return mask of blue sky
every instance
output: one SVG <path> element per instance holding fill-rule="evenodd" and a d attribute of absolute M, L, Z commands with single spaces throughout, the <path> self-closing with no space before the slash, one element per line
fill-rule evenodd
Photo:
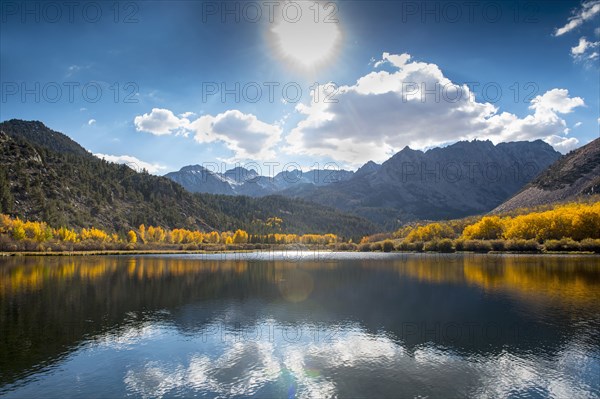
<path fill-rule="evenodd" d="M 133 162 L 160 175 L 189 164 L 213 162 L 229 166 L 255 160 L 276 172 L 290 163 L 308 167 L 330 163 L 352 169 L 371 159 L 380 162 L 405 146 L 425 148 L 473 138 L 501 141 L 544 139 L 563 153 L 600 136 L 600 58 L 600 0 L 583 1 L 469 2 L 410 1 L 266 2 L 202 2 L 186 1 L 102 2 L 1 2 L 0 62 L 1 85 L 0 120 L 16 118 L 42 121 L 50 127 L 67 134 L 94 153 L 119 162 Z"/>

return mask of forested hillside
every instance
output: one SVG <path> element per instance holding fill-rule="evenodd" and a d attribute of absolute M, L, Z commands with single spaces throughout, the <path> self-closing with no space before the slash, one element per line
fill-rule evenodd
<path fill-rule="evenodd" d="M 63 134 L 51 130 L 41 123 L 13 120 L 0 123 L 0 212 L 30 220 L 46 221 L 52 225 L 76 228 L 95 226 L 111 231 L 122 232 L 143 224 L 173 228 L 199 229 L 204 231 L 244 229 L 252 233 L 261 233 L 269 229 L 264 222 L 271 217 L 280 217 L 283 221 L 278 228 L 281 233 L 332 233 L 344 237 L 356 237 L 376 231 L 376 226 L 363 219 L 305 201 L 272 196 L 259 199 L 190 193 L 178 184 L 166 178 L 136 172 L 127 166 L 114 164 L 97 158 Z"/>

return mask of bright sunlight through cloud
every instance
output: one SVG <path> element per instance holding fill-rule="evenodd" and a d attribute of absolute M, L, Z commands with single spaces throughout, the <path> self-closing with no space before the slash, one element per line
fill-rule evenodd
<path fill-rule="evenodd" d="M 337 52 L 342 36 L 337 15 L 337 7 L 335 3 L 307 2 L 289 2 L 282 7 L 283 11 L 268 32 L 269 42 L 279 59 L 288 63 L 292 66 L 307 71 L 314 71 L 333 59 Z"/>

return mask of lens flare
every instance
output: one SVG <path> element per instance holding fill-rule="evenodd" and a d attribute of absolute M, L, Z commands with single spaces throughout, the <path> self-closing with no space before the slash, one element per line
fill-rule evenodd
<path fill-rule="evenodd" d="M 297 303 L 306 300 L 313 290 L 314 284 L 312 276 L 305 271 L 293 269 L 285 272 L 278 284 L 280 293 L 284 299 L 290 302 Z"/>

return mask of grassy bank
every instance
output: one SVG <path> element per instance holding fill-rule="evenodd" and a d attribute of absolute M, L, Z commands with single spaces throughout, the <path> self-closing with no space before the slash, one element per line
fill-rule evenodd
<path fill-rule="evenodd" d="M 376 251 L 389 252 L 395 251 L 408 252 L 434 252 L 445 253 L 462 252 L 485 253 L 500 253 L 504 252 L 509 253 L 593 253 L 600 254 L 600 239 L 585 239 L 581 241 L 577 241 L 567 238 L 559 240 L 547 240 L 543 241 L 519 239 L 511 240 L 480 240 L 450 239 L 446 238 L 427 241 L 392 240 L 388 239 L 381 241 L 361 243 L 356 250 L 363 252 L 372 252 Z"/>
<path fill-rule="evenodd" d="M 212 245 L 189 246 L 157 245 L 146 244 L 125 248 L 107 248 L 106 244 L 101 243 L 95 248 L 88 242 L 85 249 L 63 248 L 54 249 L 50 248 L 31 250 L 1 251 L 0 256 L 81 256 L 104 255 L 141 255 L 164 254 L 214 254 L 232 252 L 276 251 L 330 251 L 353 252 L 397 252 L 420 253 L 516 253 L 539 254 L 600 254 L 600 239 L 588 239 L 578 242 L 571 239 L 549 240 L 541 243 L 535 240 L 483 240 L 445 239 L 422 242 L 411 242 L 388 239 L 370 243 L 355 244 L 349 243 L 333 243 L 326 245 L 268 244 Z"/>
<path fill-rule="evenodd" d="M 277 251 L 345 251 L 349 249 L 347 245 L 343 244 L 317 245 L 291 244 L 256 244 L 204 245 L 157 245 L 153 244 L 127 245 L 110 244 L 86 242 L 84 248 L 75 245 L 67 246 L 61 244 L 40 246 L 31 244 L 31 249 L 0 250 L 0 256 L 41 255 L 47 256 L 94 255 L 132 255 L 155 254 L 208 254 L 234 252 Z M 356 249 L 356 246 L 351 249 Z"/>

